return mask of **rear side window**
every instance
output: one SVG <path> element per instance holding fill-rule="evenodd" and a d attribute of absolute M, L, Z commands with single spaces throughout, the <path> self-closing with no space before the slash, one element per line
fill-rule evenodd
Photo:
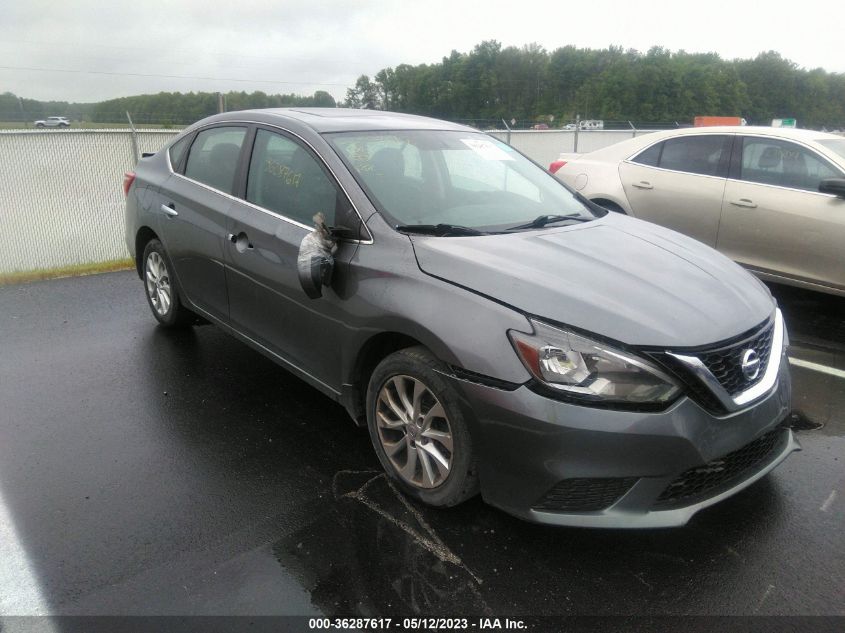
<path fill-rule="evenodd" d="M 827 162 L 810 150 L 794 143 L 777 139 L 745 137 L 743 141 L 743 147 L 740 180 L 817 192 L 821 180 L 827 178 L 843 177 L 841 173 L 836 170 Z"/>
<path fill-rule="evenodd" d="M 191 146 L 185 169 L 185 176 L 231 195 L 233 189 L 235 176 L 242 144 L 246 135 L 246 127 L 218 127 L 205 130 L 199 133 Z"/>
<path fill-rule="evenodd" d="M 255 143 L 250 162 L 246 198 L 250 202 L 308 226 L 313 225 L 313 217 L 318 213 L 323 213 L 327 224 L 333 226 L 342 225 L 352 228 L 354 220 L 351 206 L 318 161 L 303 147 L 289 138 L 279 134 L 259 129 L 256 134 Z"/>
<path fill-rule="evenodd" d="M 631 160 L 640 164 L 677 171 L 703 175 L 716 176 L 724 175 L 728 164 L 731 137 L 726 135 L 704 135 L 675 138 L 655 144 L 639 154 Z"/>
<path fill-rule="evenodd" d="M 190 139 L 190 135 L 187 136 L 179 140 L 168 149 L 171 166 L 172 166 L 174 170 L 178 170 L 179 166 L 187 148 Z"/>
<path fill-rule="evenodd" d="M 672 170 L 704 175 L 715 176 L 720 175 L 720 167 L 726 164 L 727 153 L 729 146 L 730 137 L 719 135 L 702 135 L 676 138 L 665 141 L 660 157 L 659 167 Z"/>

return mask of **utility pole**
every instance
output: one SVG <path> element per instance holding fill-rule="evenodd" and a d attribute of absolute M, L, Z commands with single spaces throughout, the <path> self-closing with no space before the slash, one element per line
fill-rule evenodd
<path fill-rule="evenodd" d="M 577 154 L 578 148 L 578 139 L 580 127 L 580 120 L 581 122 L 580 114 L 576 114 L 575 128 L 574 133 L 574 143 L 573 152 Z"/>
<path fill-rule="evenodd" d="M 126 110 L 126 116 L 128 120 L 130 131 L 130 141 L 132 156 L 133 165 L 137 165 L 140 157 L 138 141 L 137 140 L 137 132 L 131 118 L 130 113 Z"/>
<path fill-rule="evenodd" d="M 226 108 L 225 97 L 226 96 L 219 92 L 217 94 L 218 109 L 218 113 L 222 113 L 226 112 Z"/>

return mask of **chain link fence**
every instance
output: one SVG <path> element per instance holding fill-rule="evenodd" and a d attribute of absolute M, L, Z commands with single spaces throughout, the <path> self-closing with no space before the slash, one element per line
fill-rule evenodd
<path fill-rule="evenodd" d="M 0 130 L 0 278 L 22 273 L 59 269 L 124 260 L 128 257 L 124 236 L 124 198 L 122 188 L 123 174 L 134 166 L 130 130 Z M 155 152 L 167 143 L 179 130 L 142 130 L 137 132 L 139 152 Z"/>

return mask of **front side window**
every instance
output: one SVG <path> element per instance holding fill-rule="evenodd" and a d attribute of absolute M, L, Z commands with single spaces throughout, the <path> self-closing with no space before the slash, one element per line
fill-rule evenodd
<path fill-rule="evenodd" d="M 198 133 L 190 149 L 185 169 L 185 176 L 219 190 L 229 194 L 233 193 L 234 181 L 240 153 L 246 134 L 246 127 L 217 127 L 202 131 Z"/>
<path fill-rule="evenodd" d="M 816 141 L 822 145 L 836 153 L 837 155 L 843 159 L 845 159 L 845 138 L 840 139 L 820 139 Z"/>
<path fill-rule="evenodd" d="M 250 202 L 308 226 L 314 225 L 313 216 L 322 212 L 328 225 L 356 229 L 352 224 L 357 224 L 357 217 L 345 197 L 317 160 L 303 147 L 288 137 L 259 128 L 257 132 L 248 174 L 246 199 Z"/>
<path fill-rule="evenodd" d="M 745 137 L 743 141 L 742 159 L 740 175 L 740 180 L 817 192 L 821 179 L 843 176 L 834 167 L 810 150 L 794 143 L 780 139 Z"/>
<path fill-rule="evenodd" d="M 595 217 L 561 182 L 505 144 L 487 135 L 472 132 L 410 130 L 385 132 L 349 132 L 325 134 L 327 138 L 378 209 L 392 225 L 457 225 L 483 231 L 505 230 L 545 215 L 571 215 L 580 220 L 589 220 Z"/>

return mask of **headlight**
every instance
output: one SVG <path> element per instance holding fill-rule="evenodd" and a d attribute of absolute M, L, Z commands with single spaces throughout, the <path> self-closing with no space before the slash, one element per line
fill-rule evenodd
<path fill-rule="evenodd" d="M 589 338 L 530 319 L 534 331 L 532 335 L 509 329 L 508 334 L 523 364 L 534 377 L 547 386 L 578 398 L 595 401 L 634 404 L 670 402 L 679 392 L 681 388 L 670 376 L 648 361 Z"/>

